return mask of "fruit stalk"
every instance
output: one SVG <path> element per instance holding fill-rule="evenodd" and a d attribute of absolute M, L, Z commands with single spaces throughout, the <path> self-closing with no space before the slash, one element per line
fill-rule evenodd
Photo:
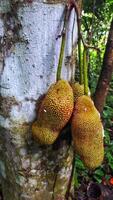
<path fill-rule="evenodd" d="M 72 9 L 68 9 L 68 8 L 66 5 L 64 20 L 63 30 L 61 35 L 62 37 L 61 45 L 60 52 L 59 60 L 57 70 L 56 81 L 62 80 L 61 79 L 61 72 L 63 61 L 64 52 L 65 48 L 66 38 L 66 33 L 67 25 L 69 17 L 71 10 Z"/>
<path fill-rule="evenodd" d="M 79 61 L 79 65 L 80 79 L 80 83 L 82 86 L 83 82 L 83 73 L 82 60 L 82 55 L 81 42 L 80 36 L 79 35 L 78 45 L 78 49 Z"/>
<path fill-rule="evenodd" d="M 88 81 L 87 68 L 87 49 L 84 45 L 83 58 L 83 69 L 84 83 L 84 94 L 88 96 Z"/>
<path fill-rule="evenodd" d="M 66 34 L 64 33 L 62 33 L 62 38 L 61 47 L 59 59 L 57 71 L 57 79 L 56 77 L 57 81 L 61 79 L 61 72 L 63 60 L 64 51 L 65 47 L 65 42 Z"/>

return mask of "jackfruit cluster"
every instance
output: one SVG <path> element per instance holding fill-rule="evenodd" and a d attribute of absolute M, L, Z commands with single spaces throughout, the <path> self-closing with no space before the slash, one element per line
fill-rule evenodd
<path fill-rule="evenodd" d="M 67 81 L 63 80 L 60 80 L 56 83 L 51 85 L 45 97 L 40 106 L 39 110 L 37 114 L 37 120 L 32 126 L 32 133 L 34 138 L 38 140 L 41 144 L 51 144 L 55 141 L 63 127 L 66 125 L 70 118 L 72 114 L 74 105 L 73 94 L 72 88 L 71 87 Z"/>
<path fill-rule="evenodd" d="M 95 107 L 93 102 L 90 97 L 84 95 L 80 97 L 79 97 L 75 105 L 75 106 L 72 119 L 72 126 L 71 124 L 72 132 L 72 136 L 73 138 L 75 151 L 79 154 L 85 165 L 90 169 L 94 169 L 100 165 L 101 165 L 102 162 L 104 157 L 103 136 L 103 127 L 100 119 L 100 115 Z"/>

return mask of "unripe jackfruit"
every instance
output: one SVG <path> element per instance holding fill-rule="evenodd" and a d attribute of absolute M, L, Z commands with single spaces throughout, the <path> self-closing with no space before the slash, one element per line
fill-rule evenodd
<path fill-rule="evenodd" d="M 75 150 L 80 156 L 84 163 L 89 169 L 93 169 L 97 167 L 102 163 L 104 156 L 103 137 L 103 127 L 100 119 L 100 115 L 95 107 L 93 102 L 90 97 L 84 95 L 80 97 L 79 97 L 75 105 L 74 112 L 72 119 L 72 133 L 74 144 Z"/>
<path fill-rule="evenodd" d="M 79 97 L 83 95 L 84 95 L 84 85 L 80 85 L 77 81 L 76 83 L 72 83 L 71 86 L 73 90 L 74 98 L 74 102 L 76 102 L 78 98 Z"/>
<path fill-rule="evenodd" d="M 71 116 L 73 111 L 74 103 L 73 92 L 71 87 L 67 81 L 63 80 L 59 80 L 57 83 L 53 84 L 52 85 L 49 89 L 39 109 L 38 116 L 38 121 L 39 121 L 41 125 L 48 126 L 53 130 L 60 130 L 66 125 L 69 120 Z"/>
<path fill-rule="evenodd" d="M 58 131 L 54 131 L 49 128 L 47 128 L 43 126 L 41 126 L 37 121 L 33 123 L 32 128 L 32 134 L 34 138 L 38 142 L 41 144 L 46 144 L 50 145 L 48 144 L 53 144 L 57 138 L 59 134 L 59 133 Z"/>
<path fill-rule="evenodd" d="M 37 122 L 35 122 L 32 126 L 32 132 L 33 136 L 39 143 L 44 144 L 52 144 L 57 138 L 62 128 L 66 125 L 70 118 L 72 114 L 74 105 L 73 94 L 72 88 L 71 87 L 67 81 L 63 80 L 60 80 L 56 83 L 51 85 L 51 86 L 48 91 L 39 108 L 37 116 Z"/>
<path fill-rule="evenodd" d="M 81 85 L 77 82 L 73 83 L 71 83 L 71 86 L 73 90 L 74 98 L 74 102 L 76 102 L 79 97 L 83 95 L 84 95 L 84 85 L 83 84 Z M 90 97 L 90 91 L 88 87 L 88 94 Z"/>

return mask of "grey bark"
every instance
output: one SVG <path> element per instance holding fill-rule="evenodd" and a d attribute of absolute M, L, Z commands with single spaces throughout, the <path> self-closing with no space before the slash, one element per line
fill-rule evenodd
<path fill-rule="evenodd" d="M 61 39 L 56 40 L 56 38 L 61 32 L 63 24 L 63 14 L 65 6 L 65 2 L 39 1 L 35 0 L 31 3 L 22 1 L 6 0 L 7 1 L 1 0 L 0 3 L 0 74 L 1 72 L 0 81 L 0 162 L 0 170 L 4 199 L 5 200 L 64 200 L 72 169 L 73 149 L 69 142 L 64 139 L 60 139 L 54 145 L 48 146 L 41 146 L 32 139 L 31 130 L 31 125 L 36 117 L 36 105 L 38 100 L 47 90 L 51 83 L 55 82 L 56 71 L 58 62 L 58 58 L 60 49 Z M 62 78 L 69 80 L 73 74 L 74 68 L 72 60 L 72 50 L 77 40 L 77 32 L 76 15 L 73 10 L 71 15 L 67 33 L 67 39 L 65 51 L 65 56 L 62 73 Z M 67 132 L 68 136 L 71 133 Z"/>

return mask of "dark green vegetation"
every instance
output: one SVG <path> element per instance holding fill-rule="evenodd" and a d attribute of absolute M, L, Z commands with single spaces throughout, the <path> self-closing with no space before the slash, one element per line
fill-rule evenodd
<path fill-rule="evenodd" d="M 106 46 L 107 38 L 109 31 L 110 25 L 111 19 L 112 21 L 113 5 L 113 0 L 105 0 L 107 1 L 101 0 L 100 1 L 94 0 L 84 0 L 83 2 L 83 6 L 82 25 L 82 30 L 83 36 L 85 40 L 89 45 L 93 46 L 98 47 L 100 51 L 90 50 L 89 49 L 88 57 L 88 61 L 89 79 L 90 87 L 92 94 L 93 92 L 94 94 L 97 83 L 103 61 L 103 58 Z"/>
<path fill-rule="evenodd" d="M 82 24 L 82 28 L 83 36 L 86 42 L 90 45 L 99 48 L 99 50 L 100 51 L 91 49 L 92 50 L 88 50 L 87 58 L 88 60 L 88 65 L 89 87 L 91 91 L 92 96 L 94 95 L 101 70 L 107 39 L 111 22 L 112 18 L 113 6 L 113 0 L 105 0 L 107 1 L 99 0 L 101 1 L 93 0 L 88 0 L 90 1 L 84 0 L 83 5 Z M 75 185 L 79 187 L 79 184 L 91 181 L 99 182 L 99 183 L 103 181 L 104 180 L 107 182 L 112 176 L 113 178 L 113 77 L 112 79 L 104 108 L 102 115 L 102 118 L 105 131 L 105 139 L 104 137 L 105 145 L 105 158 L 103 163 L 100 167 L 93 171 L 89 171 L 87 170 L 77 155 L 76 158 L 75 164 L 77 173 L 75 176 Z M 78 181 L 79 183 L 77 185 L 77 181 L 76 176 L 78 176 Z"/>

